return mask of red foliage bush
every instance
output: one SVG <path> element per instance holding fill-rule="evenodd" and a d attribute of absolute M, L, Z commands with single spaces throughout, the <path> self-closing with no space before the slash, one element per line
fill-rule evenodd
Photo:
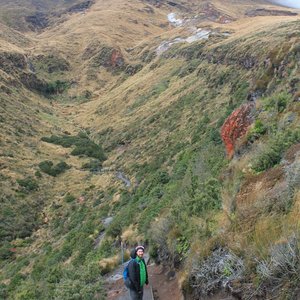
<path fill-rule="evenodd" d="M 228 158 L 232 158 L 234 154 L 236 141 L 240 138 L 245 135 L 249 127 L 253 121 L 252 112 L 255 105 L 254 102 L 250 102 L 242 105 L 240 107 L 233 111 L 229 117 L 225 121 L 221 129 L 221 136 L 226 148 Z"/>

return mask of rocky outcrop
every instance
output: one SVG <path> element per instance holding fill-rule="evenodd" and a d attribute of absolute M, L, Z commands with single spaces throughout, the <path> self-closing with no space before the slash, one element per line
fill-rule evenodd
<path fill-rule="evenodd" d="M 42 70 L 48 72 L 46 73 L 51 73 L 69 71 L 71 67 L 70 66 L 69 62 L 65 59 L 63 57 L 51 54 L 49 55 L 40 55 L 33 57 L 31 57 L 28 63 L 31 65 L 31 70 Z"/>
<path fill-rule="evenodd" d="M 94 67 L 98 67 L 102 66 L 109 69 L 114 70 L 119 70 L 123 69 L 125 65 L 125 61 L 123 56 L 120 50 L 107 46 L 103 46 L 96 55 L 92 57 L 91 62 L 92 66 Z"/>
<path fill-rule="evenodd" d="M 82 12 L 90 8 L 94 3 L 94 1 L 92 1 L 88 0 L 90 1 L 85 1 L 72 6 L 66 11 L 69 13 L 75 13 Z"/>
<path fill-rule="evenodd" d="M 112 67 L 116 68 L 120 68 L 120 67 L 124 66 L 124 59 L 122 54 L 121 51 L 117 50 L 118 49 L 113 49 L 111 55 L 110 63 Z"/>
<path fill-rule="evenodd" d="M 232 112 L 232 113 L 225 121 L 221 129 L 221 136 L 225 146 L 228 158 L 232 158 L 235 152 L 235 146 L 238 139 L 242 137 L 246 134 L 249 127 L 253 121 L 253 111 L 255 106 L 255 102 L 248 102 L 250 103 L 244 104 Z"/>
<path fill-rule="evenodd" d="M 46 82 L 40 79 L 33 73 L 24 72 L 19 75 L 19 78 L 21 82 L 24 86 L 30 90 L 32 90 L 41 93 L 45 93 L 46 89 L 47 91 L 47 86 L 48 86 Z"/>
<path fill-rule="evenodd" d="M 135 65 L 127 65 L 125 71 L 126 74 L 132 76 L 138 72 L 143 68 L 143 65 L 141 64 L 137 64 Z"/>
<path fill-rule="evenodd" d="M 297 14 L 297 13 L 289 11 L 283 10 L 270 10 L 262 8 L 263 9 L 258 9 L 250 10 L 245 13 L 245 15 L 250 17 L 263 16 L 296 16 Z"/>
<path fill-rule="evenodd" d="M 27 65 L 26 59 L 24 55 L 20 53 L 6 52 L 1 52 L 0 55 L 0 69 L 7 73 L 7 74 L 11 74 L 14 70 L 15 69 L 19 69 L 23 70 L 26 69 Z"/>
<path fill-rule="evenodd" d="M 24 54 L 11 52 L 2 52 L 0 55 L 0 69 L 11 76 L 10 77 L 8 84 L 15 87 L 19 87 L 24 86 L 28 89 L 40 93 L 44 93 L 47 89 L 47 83 L 39 78 L 35 73 L 35 67 L 32 63 L 31 59 L 28 59 Z M 9 89 L 4 89 L 5 92 L 9 92 Z"/>
<path fill-rule="evenodd" d="M 29 28 L 34 31 L 44 29 L 49 26 L 49 22 L 48 15 L 44 13 L 39 12 L 35 14 L 28 16 L 25 17 L 25 21 L 29 24 Z"/>
<path fill-rule="evenodd" d="M 211 21 L 218 23 L 224 24 L 232 22 L 236 20 L 234 18 L 219 11 L 213 4 L 209 3 L 205 3 L 202 8 L 200 16 Z"/>

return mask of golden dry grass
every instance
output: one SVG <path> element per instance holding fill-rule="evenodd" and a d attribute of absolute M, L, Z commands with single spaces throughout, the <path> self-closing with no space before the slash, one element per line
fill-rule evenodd
<path fill-rule="evenodd" d="M 122 234 L 121 237 L 122 241 L 126 243 L 128 245 L 133 245 L 140 244 L 144 239 L 144 238 L 140 233 L 139 235 L 138 230 L 136 226 L 132 225 L 128 226 L 130 227 L 124 229 Z"/>
<path fill-rule="evenodd" d="M 109 272 L 111 271 L 118 266 L 121 260 L 120 256 L 119 255 L 115 255 L 115 256 L 109 258 L 105 258 L 99 261 L 99 265 L 100 271 L 104 273 L 104 274 Z"/>

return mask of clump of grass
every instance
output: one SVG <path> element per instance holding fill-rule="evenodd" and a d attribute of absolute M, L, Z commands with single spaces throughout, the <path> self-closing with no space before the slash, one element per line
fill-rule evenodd
<path fill-rule="evenodd" d="M 100 271 L 101 275 L 104 275 L 108 273 L 112 270 L 120 263 L 120 259 L 119 255 L 115 255 L 115 256 L 109 258 L 105 258 L 100 261 L 99 264 Z"/>
<path fill-rule="evenodd" d="M 76 198 L 75 196 L 69 193 L 67 193 L 64 198 L 64 201 L 68 203 L 74 202 Z"/>

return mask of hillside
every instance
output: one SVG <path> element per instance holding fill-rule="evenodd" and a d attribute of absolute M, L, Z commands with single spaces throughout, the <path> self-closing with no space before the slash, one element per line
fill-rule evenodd
<path fill-rule="evenodd" d="M 92 1 L 18 1 L 13 2 L 0 1 L 0 144 L 1 196 L 0 227 L 0 299 L 104 299 L 106 294 L 103 277 L 120 263 L 121 244 L 126 245 L 126 250 L 140 242 L 146 245 L 153 260 L 175 272 L 178 283 L 187 299 L 207 299 L 220 294 L 242 299 L 295 299 L 299 298 L 300 270 L 299 210 L 300 162 L 299 96 L 300 26 L 299 10 L 255 0 L 209 1 L 96 0 Z"/>

